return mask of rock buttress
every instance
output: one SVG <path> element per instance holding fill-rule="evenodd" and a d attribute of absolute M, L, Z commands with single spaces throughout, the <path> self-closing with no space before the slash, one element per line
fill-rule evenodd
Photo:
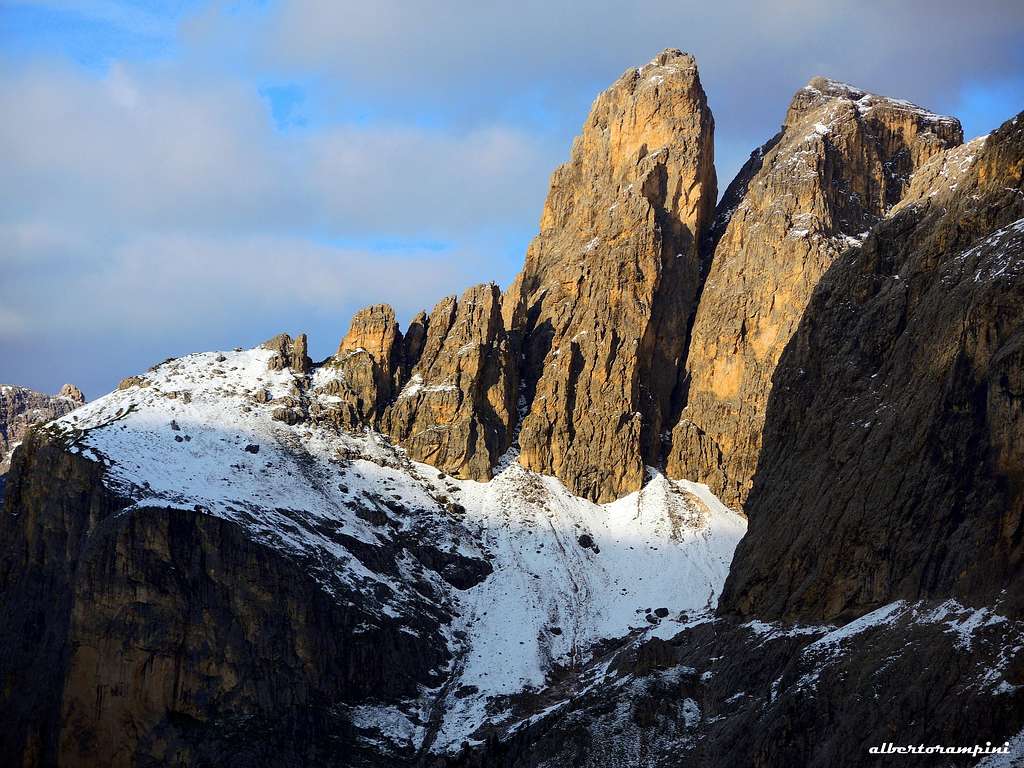
<path fill-rule="evenodd" d="M 749 491 L 761 444 L 761 436 L 774 370 L 818 282 L 840 253 L 854 244 L 907 192 L 911 173 L 943 149 L 960 144 L 963 134 L 956 119 L 932 114 L 906 102 L 879 97 L 824 78 L 815 78 L 793 97 L 781 133 L 755 152 L 726 192 L 715 219 L 712 261 L 694 322 L 684 381 L 685 408 L 673 431 L 667 466 L 669 475 L 706 483 L 728 505 L 741 508 Z"/>
<path fill-rule="evenodd" d="M 554 172 L 537 237 L 530 245 L 523 270 L 508 291 L 505 312 L 514 336 L 522 341 L 524 394 L 530 408 L 520 432 L 521 463 L 528 468 L 557 475 L 576 493 L 603 502 L 640 488 L 646 463 L 656 463 L 660 455 L 660 434 L 667 428 L 700 278 L 699 242 L 712 217 L 717 192 L 713 160 L 713 119 L 692 56 L 670 49 L 643 67 L 629 70 L 596 100 L 581 134 L 573 143 L 570 160 Z"/>
<path fill-rule="evenodd" d="M 720 607 L 728 612 L 817 623 L 848 620 L 893 600 L 954 597 L 969 605 L 1003 603 L 1000 612 L 1020 616 L 1024 610 L 1021 576 L 1024 570 L 1024 458 L 1020 440 L 1024 422 L 1024 116 L 997 129 L 976 151 L 952 150 L 921 171 L 940 182 L 877 226 L 860 246 L 841 255 L 821 281 L 775 372 L 760 458 L 748 502 L 749 530 L 737 549 Z"/>
<path fill-rule="evenodd" d="M 501 294 L 496 284 L 482 284 L 469 289 L 458 299 L 450 296 L 437 304 L 427 319 L 418 316 L 409 327 L 405 354 L 408 377 L 385 417 L 386 432 L 413 457 L 461 477 L 482 480 L 490 479 L 493 466 L 510 445 L 516 416 L 517 378 L 514 352 L 503 324 Z"/>

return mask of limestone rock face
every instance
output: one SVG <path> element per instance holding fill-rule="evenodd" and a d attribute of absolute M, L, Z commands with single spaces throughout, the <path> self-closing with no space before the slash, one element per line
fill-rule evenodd
<path fill-rule="evenodd" d="M 336 357 L 342 357 L 350 353 L 362 350 L 376 361 L 386 378 L 390 378 L 396 363 L 395 357 L 401 337 L 393 308 L 386 304 L 375 304 L 362 309 L 353 316 L 348 333 L 340 342 Z"/>
<path fill-rule="evenodd" d="M 78 405 L 82 405 L 85 404 L 86 400 L 81 390 L 76 386 L 70 383 L 65 383 L 57 393 L 57 397 L 69 400 Z"/>
<path fill-rule="evenodd" d="M 386 431 L 416 460 L 427 462 L 460 477 L 483 480 L 491 478 L 491 469 L 511 443 L 516 413 L 517 391 L 516 359 L 502 320 L 501 292 L 495 284 L 484 284 L 468 289 L 459 300 L 450 296 L 437 304 L 427 320 L 420 316 L 413 321 L 404 341 L 403 355 L 409 378 L 386 413 Z"/>
<path fill-rule="evenodd" d="M 823 274 L 842 252 L 853 245 L 909 191 L 911 173 L 946 148 L 960 144 L 963 135 L 957 120 L 932 114 L 906 102 L 879 97 L 824 78 L 815 78 L 794 96 L 781 132 L 752 155 L 724 196 L 714 224 L 712 260 L 695 319 L 686 365 L 685 407 L 672 432 L 672 446 L 667 459 L 668 474 L 705 483 L 729 505 L 741 507 L 749 491 L 758 456 L 765 412 L 776 366 Z"/>
<path fill-rule="evenodd" d="M 104 486 L 103 465 L 74 454 L 53 435 L 33 433 L 16 456 L 5 501 L 0 512 L 0 648 L 6 684 L 0 692 L 0 750 L 14 765 L 37 766 L 237 765 L 242 766 L 363 765 L 373 768 L 405 764 L 385 754 L 366 753 L 355 737 L 352 712 L 360 705 L 404 700 L 443 683 L 443 670 L 450 657 L 442 630 L 452 613 L 432 586 L 432 565 L 475 583 L 488 573 L 486 563 L 435 549 L 445 538 L 435 530 L 414 532 L 424 520 L 409 513 L 369 544 L 348 537 L 343 526 L 326 531 L 338 551 L 349 547 L 372 567 L 378 579 L 407 588 L 416 605 L 402 616 L 385 614 L 381 601 L 394 594 L 372 581 L 362 590 L 323 573 L 344 573 L 344 565 L 324 554 L 294 555 L 257 538 L 241 524 L 208 514 L 208 510 L 147 507 L 119 516 L 129 501 Z M 400 575 L 399 564 L 410 548 L 394 530 L 405 531 L 427 565 L 414 576 Z M 365 496 L 355 503 L 396 516 L 403 511 L 392 500 Z"/>
<path fill-rule="evenodd" d="M 10 467 L 11 455 L 14 449 L 24 438 L 31 427 L 58 418 L 85 403 L 85 398 L 80 389 L 72 384 L 65 384 L 55 397 L 26 388 L 14 386 L 0 386 L 0 476 L 4 475 Z"/>
<path fill-rule="evenodd" d="M 699 242 L 711 220 L 716 197 L 716 180 L 713 162 L 713 122 L 692 56 L 669 49 L 642 68 L 629 70 L 596 100 L 580 136 L 574 141 L 569 161 L 554 172 L 537 237 L 530 245 L 523 270 L 509 289 L 505 309 L 508 325 L 522 342 L 524 391 L 529 407 L 520 435 L 521 463 L 528 468 L 557 475 L 575 492 L 603 502 L 641 487 L 645 463 L 656 463 L 660 454 L 660 433 L 667 428 L 700 278 Z"/>
<path fill-rule="evenodd" d="M 363 426 L 378 427 L 385 408 L 393 396 L 396 385 L 402 338 L 393 308 L 385 304 L 377 304 L 362 309 L 353 316 L 348 333 L 342 340 L 334 357 L 324 364 L 335 373 L 321 388 L 325 393 L 338 396 L 347 407 L 347 415 L 341 426 L 355 428 Z"/>
<path fill-rule="evenodd" d="M 273 370 L 282 370 L 289 367 L 294 373 L 305 374 L 312 370 L 312 362 L 308 356 L 307 339 L 306 334 L 301 334 L 293 340 L 288 334 L 281 334 L 263 343 L 262 347 L 276 352 L 275 356 L 269 361 L 268 366 Z"/>
<path fill-rule="evenodd" d="M 875 228 L 862 245 L 843 254 L 823 278 L 777 370 L 765 424 L 763 448 L 747 507 L 751 526 L 737 551 L 720 607 L 731 612 L 820 623 L 849 619 L 898 599 L 954 597 L 966 605 L 999 604 L 1003 615 L 1024 615 L 1024 453 L 1020 437 L 1024 430 L 1024 129 L 1023 114 L 966 151 L 952 150 L 922 172 L 942 181 Z M 933 173 L 934 169 L 968 165 L 953 177 Z"/>

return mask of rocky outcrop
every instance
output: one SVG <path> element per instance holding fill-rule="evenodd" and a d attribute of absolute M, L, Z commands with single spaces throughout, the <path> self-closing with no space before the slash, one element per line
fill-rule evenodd
<path fill-rule="evenodd" d="M 716 215 L 712 260 L 693 328 L 686 365 L 685 408 L 673 431 L 667 466 L 669 475 L 704 482 L 728 504 L 741 508 L 749 491 L 759 455 L 764 418 L 776 366 L 818 282 L 839 255 L 854 244 L 908 192 L 911 174 L 930 158 L 963 140 L 957 120 L 932 114 L 906 102 L 879 97 L 824 78 L 815 78 L 793 97 L 781 133 L 755 152 L 730 186 Z"/>
<path fill-rule="evenodd" d="M 502 321 L 500 290 L 495 284 L 473 286 L 459 299 L 449 297 L 437 304 L 426 321 L 419 317 L 411 324 L 402 353 L 409 378 L 388 409 L 385 421 L 387 433 L 415 459 L 426 462 L 460 477 L 487 480 L 498 458 L 510 447 L 516 415 L 517 389 L 516 360 Z"/>
<path fill-rule="evenodd" d="M 1024 458 L 1019 437 L 1024 431 L 1024 117 L 1019 115 L 965 154 L 955 149 L 923 171 L 942 181 L 874 229 L 862 245 L 846 252 L 824 276 L 779 364 L 767 413 L 763 447 L 748 504 L 751 529 L 737 551 L 722 604 L 725 610 L 767 618 L 842 621 L 898 598 L 955 596 L 973 604 L 991 604 L 1001 598 L 1012 615 L 1024 612 Z M 955 178 L 934 171 L 952 164 L 962 168 Z"/>
<path fill-rule="evenodd" d="M 412 320 L 403 336 L 390 305 L 374 305 L 357 312 L 336 354 L 321 365 L 313 379 L 315 396 L 335 398 L 327 410 L 314 403 L 311 414 L 344 429 L 374 428 L 388 435 L 414 459 L 429 463 L 458 477 L 487 480 L 499 457 L 509 448 L 515 426 L 518 374 L 512 343 L 503 326 L 501 292 L 494 284 L 484 284 L 468 289 L 461 298 L 447 297 L 437 304 L 428 317 L 423 311 Z"/>
<path fill-rule="evenodd" d="M 401 361 L 402 338 L 394 311 L 388 304 L 377 304 L 362 309 L 353 316 L 348 333 L 342 340 L 335 355 L 324 363 L 324 370 L 333 373 L 320 388 L 323 392 L 338 397 L 346 407 L 348 415 L 342 425 L 350 428 L 379 427 L 385 409 L 392 399 L 398 384 L 399 365 Z"/>
<path fill-rule="evenodd" d="M 297 374 L 308 374 L 312 369 L 312 362 L 308 355 L 306 334 L 301 334 L 293 340 L 288 334 L 280 334 L 260 345 L 265 349 L 273 350 L 276 354 L 268 361 L 268 367 L 272 370 L 279 370 L 290 369 Z"/>
<path fill-rule="evenodd" d="M 25 437 L 32 426 L 50 421 L 63 415 L 85 403 L 85 398 L 80 389 L 72 384 L 65 384 L 55 397 L 22 387 L 10 386 L 0 386 L 0 477 L 10 469 L 11 455 L 14 449 Z"/>
<path fill-rule="evenodd" d="M 661 431 L 667 427 L 700 277 L 699 242 L 711 219 L 717 191 L 713 159 L 713 121 L 692 56 L 670 49 L 643 67 L 629 70 L 596 100 L 581 134 L 573 143 L 570 160 L 554 172 L 538 235 L 528 249 L 524 268 L 508 291 L 505 310 L 510 328 L 523 345 L 523 383 L 529 410 L 522 425 L 520 462 L 528 468 L 557 475 L 575 492 L 603 502 L 641 487 L 645 463 L 658 463 Z"/>
<path fill-rule="evenodd" d="M 65 383 L 57 393 L 57 397 L 68 400 L 77 405 L 81 405 L 86 402 L 85 397 L 81 390 L 73 384 Z"/>

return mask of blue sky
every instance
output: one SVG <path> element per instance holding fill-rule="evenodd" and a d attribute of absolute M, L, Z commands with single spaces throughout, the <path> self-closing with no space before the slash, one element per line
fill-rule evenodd
<path fill-rule="evenodd" d="M 694 3 L 650 0 L 635 10 L 611 1 L 511 3 L 313 0 L 229 2 L 80 0 L 0 0 L 0 179 L 4 201 L 0 206 L 0 381 L 51 391 L 72 380 L 92 398 L 160 359 L 192 351 L 254 344 L 280 331 L 308 331 L 315 355 L 330 354 L 358 306 L 388 300 L 404 317 L 476 282 L 492 279 L 507 286 L 537 225 L 549 174 L 564 158 L 595 94 L 619 75 L 671 45 L 695 53 L 716 120 L 716 149 L 720 188 L 724 188 L 749 152 L 776 132 L 792 93 L 814 75 L 825 75 L 961 117 L 968 137 L 986 132 L 1024 107 L 1024 5 L 1010 0 L 867 2 Z"/>

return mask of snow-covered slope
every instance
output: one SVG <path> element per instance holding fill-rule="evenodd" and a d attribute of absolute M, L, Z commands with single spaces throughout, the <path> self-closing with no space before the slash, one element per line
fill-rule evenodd
<path fill-rule="evenodd" d="M 288 552 L 340 598 L 357 590 L 389 617 L 409 622 L 404 631 L 419 635 L 424 610 L 441 616 L 439 630 L 454 660 L 441 674 L 447 682 L 414 701 L 362 706 L 351 714 L 370 739 L 384 739 L 399 748 L 449 750 L 470 739 L 480 726 L 513 727 L 523 711 L 515 698 L 540 693 L 555 675 L 588 666 L 600 654 L 603 641 L 666 632 L 717 602 L 736 544 L 745 532 L 745 520 L 724 507 L 704 486 L 670 480 L 652 471 L 645 489 L 602 506 L 572 495 L 558 480 L 523 470 L 511 450 L 491 482 L 462 481 L 411 460 L 376 433 L 351 434 L 332 428 L 330 415 L 338 400 L 316 390 L 332 372 L 316 370 L 309 377 L 268 369 L 270 350 L 199 353 L 163 363 L 130 384 L 54 422 L 48 429 L 61 435 L 71 451 L 106 465 L 105 483 L 133 502 L 123 514 L 154 506 L 193 509 L 240 523 L 259 542 Z M 418 541 L 444 553 L 455 565 L 426 569 L 409 553 Z M 461 563 L 489 563 L 490 573 L 466 577 L 446 573 Z M 281 408 L 301 401 L 306 418 L 291 424 L 282 418 Z M 380 547 L 394 562 L 384 568 L 364 551 Z M 415 586 L 426 578 L 434 596 Z"/>

